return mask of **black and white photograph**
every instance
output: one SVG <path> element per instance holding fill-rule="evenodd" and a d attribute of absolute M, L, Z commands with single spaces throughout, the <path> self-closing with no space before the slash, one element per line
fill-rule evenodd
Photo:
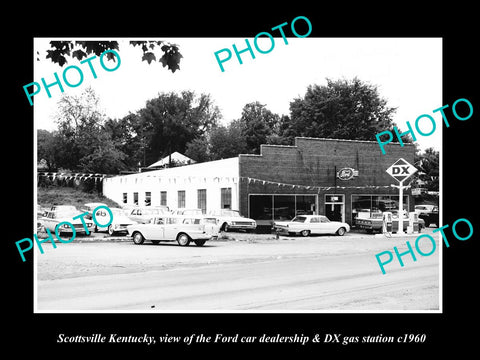
<path fill-rule="evenodd" d="M 114 3 L 105 15 L 92 4 L 72 17 L 36 19 L 5 51 L 14 66 L 7 69 L 9 92 L 4 104 L 16 112 L 5 120 L 4 166 L 6 255 L 9 264 L 5 298 L 10 302 L 7 343 L 18 350 L 28 337 L 36 348 L 52 356 L 77 354 L 148 357 L 214 354 L 284 354 L 303 358 L 342 353 L 393 354 L 442 353 L 451 346 L 466 348 L 474 343 L 475 332 L 466 328 L 475 310 L 475 285 L 478 226 L 476 206 L 475 127 L 479 101 L 474 91 L 472 25 L 468 8 L 459 6 L 436 18 L 432 9 L 425 13 L 419 7 L 377 11 L 365 3 L 333 12 L 311 8 L 261 12 L 247 7 L 248 15 L 205 8 L 184 18 L 179 10 L 133 4 L 128 17 L 113 13 Z"/>

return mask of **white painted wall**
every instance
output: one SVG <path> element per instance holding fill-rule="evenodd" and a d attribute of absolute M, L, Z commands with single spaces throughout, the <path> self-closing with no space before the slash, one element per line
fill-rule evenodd
<path fill-rule="evenodd" d="M 104 179 L 103 184 L 103 195 L 123 205 L 123 193 L 127 193 L 127 204 L 133 204 L 133 193 L 138 192 L 138 205 L 143 205 L 145 200 L 145 192 L 151 192 L 151 206 L 160 205 L 160 191 L 167 191 L 167 204 L 172 210 L 177 208 L 177 196 L 179 190 L 186 190 L 186 208 L 197 208 L 197 189 L 207 189 L 207 211 L 221 207 L 221 188 L 232 188 L 232 209 L 239 209 L 238 193 L 239 185 L 239 161 L 237 157 L 226 159 L 178 167 L 113 177 Z"/>

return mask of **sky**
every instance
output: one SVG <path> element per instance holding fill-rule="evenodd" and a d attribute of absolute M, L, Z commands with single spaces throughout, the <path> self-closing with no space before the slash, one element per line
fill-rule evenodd
<path fill-rule="evenodd" d="M 54 71 L 61 78 L 66 66 L 77 65 L 82 71 L 85 79 L 78 87 L 72 88 L 64 85 L 64 93 L 79 94 L 90 85 L 99 97 L 101 108 L 108 118 L 120 118 L 145 106 L 146 102 L 164 92 L 191 90 L 198 94 L 208 93 L 223 114 L 222 125 L 240 117 L 245 104 L 258 101 L 275 113 L 288 115 L 290 102 L 296 98 L 304 96 L 309 85 L 325 85 L 327 78 L 332 80 L 343 79 L 350 80 L 356 77 L 365 82 L 377 86 L 379 95 L 386 100 L 388 106 L 398 108 L 393 117 L 400 130 L 407 131 L 406 120 L 414 127 L 416 119 L 423 114 L 431 115 L 438 125 L 431 136 L 417 136 L 417 143 L 422 150 L 431 147 L 441 150 L 442 114 L 432 112 L 443 105 L 442 100 L 442 38 L 288 38 L 288 45 L 278 36 L 273 50 L 266 54 L 259 53 L 253 46 L 253 39 L 249 39 L 255 54 L 254 60 L 248 52 L 242 54 L 243 65 L 239 63 L 233 52 L 232 43 L 240 50 L 245 48 L 245 38 L 150 38 L 136 39 L 120 38 L 79 39 L 63 38 L 34 38 L 34 81 L 40 83 L 43 77 L 47 84 L 54 82 Z M 103 70 L 98 59 L 91 60 L 98 77 L 94 79 L 88 66 L 72 58 L 63 68 L 45 58 L 51 40 L 93 40 L 118 41 L 121 63 L 117 70 L 109 72 Z M 149 64 L 141 60 L 142 52 L 140 48 L 129 46 L 129 40 L 162 40 L 177 44 L 183 56 L 179 70 L 173 73 L 158 62 Z M 54 119 L 58 101 L 62 94 L 57 85 L 50 88 L 52 97 L 48 98 L 44 88 L 34 98 L 34 119 L 36 128 L 51 130 L 57 129 Z M 213 53 L 227 47 L 233 54 L 231 59 L 223 64 L 225 71 L 221 70 Z M 257 45 L 262 49 L 268 49 L 271 44 L 269 38 L 261 38 Z M 429 133 L 432 125 L 423 121 L 419 125 L 423 133 Z M 72 83 L 78 82 L 76 71 L 69 69 L 68 78 Z M 116 64 L 105 61 L 107 67 L 114 68 Z M 35 60 L 39 51 L 40 61 Z"/>

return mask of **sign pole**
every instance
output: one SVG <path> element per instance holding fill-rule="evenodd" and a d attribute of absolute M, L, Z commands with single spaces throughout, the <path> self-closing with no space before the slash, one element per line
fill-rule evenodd
<path fill-rule="evenodd" d="M 405 180 L 403 180 L 399 182 L 399 211 L 398 218 L 399 216 L 398 225 L 398 229 L 397 234 L 404 235 L 403 226 L 404 221 L 403 216 L 403 181 Z"/>
<path fill-rule="evenodd" d="M 403 227 L 404 222 L 403 215 L 403 191 L 404 187 L 403 184 L 405 180 L 411 176 L 418 170 L 414 166 L 410 164 L 404 159 L 400 158 L 392 165 L 386 170 L 387 173 L 399 182 L 399 206 L 398 227 L 397 234 L 404 234 Z M 410 186 L 405 186 L 406 189 Z M 392 186 L 397 187 L 396 184 Z"/>

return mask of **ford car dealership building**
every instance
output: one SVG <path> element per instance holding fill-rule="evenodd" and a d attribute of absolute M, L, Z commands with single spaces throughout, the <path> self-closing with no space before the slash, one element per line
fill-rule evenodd
<path fill-rule="evenodd" d="M 274 145 L 261 145 L 260 155 L 241 154 L 237 157 L 107 178 L 103 182 L 103 195 L 121 204 L 157 206 L 164 205 L 171 209 L 182 208 L 200 208 L 206 213 L 212 209 L 228 208 L 240 211 L 242 215 L 256 220 L 259 226 L 272 224 L 274 220 L 288 220 L 299 214 L 324 214 L 331 220 L 343 221 L 353 225 L 358 212 L 398 209 L 398 189 L 390 186 L 399 184 L 385 170 L 401 157 L 413 165 L 415 148 L 413 144 L 406 144 L 402 147 L 397 143 L 389 143 L 389 151 L 385 155 L 379 150 L 377 141 L 364 141 L 297 137 L 294 146 Z M 404 192 L 404 210 L 413 211 L 414 205 L 410 190 Z"/>

